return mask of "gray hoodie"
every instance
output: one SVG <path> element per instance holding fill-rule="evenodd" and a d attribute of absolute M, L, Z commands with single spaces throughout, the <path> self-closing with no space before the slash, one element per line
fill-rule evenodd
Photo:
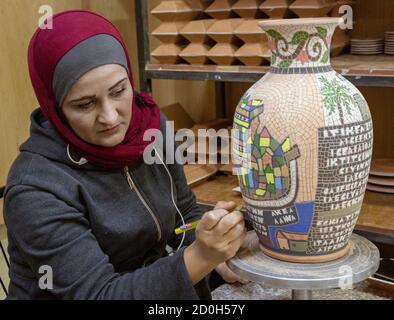
<path fill-rule="evenodd" d="M 182 223 L 171 200 L 170 185 L 171 181 L 162 164 L 148 165 L 144 163 L 128 167 L 129 179 L 125 170 L 107 170 L 88 163 L 81 166 L 71 163 L 66 152 L 67 145 L 43 115 L 40 109 L 36 109 L 31 116 L 30 138 L 19 148 L 21 152 L 13 164 L 8 175 L 4 201 L 4 215 L 8 233 L 9 245 L 8 249 L 11 261 L 9 299 L 207 299 L 211 298 L 206 278 L 193 287 L 187 272 L 183 258 L 184 246 L 173 255 L 167 256 L 165 248 L 167 244 L 176 247 L 180 241 L 180 236 L 174 236 L 174 229 Z M 186 181 L 182 165 L 167 165 L 175 187 L 175 200 L 186 221 L 198 220 L 202 214 Z M 190 244 L 194 238 L 194 232 L 187 232 L 185 245 Z M 161 115 L 161 131 L 165 132 L 165 117 Z M 52 274 L 53 288 L 48 280 Z M 80 159 L 74 154 L 73 159 Z M 53 274 L 48 273 L 49 267 Z"/>

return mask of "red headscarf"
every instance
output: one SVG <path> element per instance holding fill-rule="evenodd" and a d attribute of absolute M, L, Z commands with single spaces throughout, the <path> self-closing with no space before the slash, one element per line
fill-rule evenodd
<path fill-rule="evenodd" d="M 60 113 L 52 88 L 52 79 L 57 64 L 66 53 L 81 42 L 93 36 L 100 34 L 107 34 L 116 38 L 123 47 L 127 58 L 130 82 L 134 89 L 134 84 L 129 56 L 125 45 L 116 27 L 109 21 L 103 17 L 90 11 L 80 10 L 73 10 L 60 13 L 53 16 L 53 29 L 37 29 L 30 42 L 28 52 L 28 62 L 30 77 L 42 111 L 57 131 L 78 154 L 97 166 L 116 169 L 139 162 L 142 158 L 143 151 L 150 141 L 143 141 L 144 132 L 149 129 L 160 129 L 160 112 L 158 107 L 151 97 L 146 94 L 141 94 L 134 95 L 132 103 L 132 118 L 124 140 L 121 144 L 113 147 L 103 147 L 87 143 L 76 135 Z"/>

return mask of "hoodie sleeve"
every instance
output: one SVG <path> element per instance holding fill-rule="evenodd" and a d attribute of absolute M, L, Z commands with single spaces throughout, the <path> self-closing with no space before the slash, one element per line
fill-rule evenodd
<path fill-rule="evenodd" d="M 39 271 L 40 267 L 45 265 L 51 267 L 53 272 L 53 289 L 48 289 L 57 299 L 190 299 L 200 299 L 191 283 L 183 260 L 184 248 L 178 251 L 175 255 L 162 258 L 148 266 L 128 273 L 120 274 L 116 273 L 107 255 L 103 252 L 91 230 L 90 225 L 84 214 L 49 192 L 27 185 L 16 185 L 7 190 L 4 204 L 5 222 L 10 236 L 36 276 L 37 282 L 40 276 Z M 190 200 L 185 196 L 185 208 Z"/>

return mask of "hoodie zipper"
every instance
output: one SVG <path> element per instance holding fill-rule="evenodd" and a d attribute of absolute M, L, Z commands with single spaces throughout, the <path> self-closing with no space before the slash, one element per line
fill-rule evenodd
<path fill-rule="evenodd" d="M 136 185 L 132 179 L 131 175 L 129 171 L 129 168 L 127 166 L 123 168 L 126 175 L 127 181 L 130 188 L 130 189 L 135 191 L 138 197 L 150 214 L 155 223 L 157 229 L 158 235 L 158 241 L 160 241 L 162 236 L 162 233 L 160 225 L 158 220 L 156 216 L 151 209 L 136 186 Z"/>

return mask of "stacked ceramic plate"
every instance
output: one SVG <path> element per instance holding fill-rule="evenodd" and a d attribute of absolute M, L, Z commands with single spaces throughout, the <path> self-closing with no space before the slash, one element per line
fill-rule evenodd
<path fill-rule="evenodd" d="M 366 55 L 371 55 L 382 54 L 384 51 L 384 43 L 383 39 L 378 38 L 362 39 L 358 39 L 354 38 L 352 39 L 351 40 L 351 53 L 353 54 Z"/>
<path fill-rule="evenodd" d="M 371 167 L 370 174 L 368 179 L 367 190 L 384 193 L 389 193 L 394 194 L 394 159 L 377 159 L 372 161 Z"/>
<path fill-rule="evenodd" d="M 385 34 L 385 54 L 387 54 L 394 55 L 394 31 L 387 31 Z"/>

